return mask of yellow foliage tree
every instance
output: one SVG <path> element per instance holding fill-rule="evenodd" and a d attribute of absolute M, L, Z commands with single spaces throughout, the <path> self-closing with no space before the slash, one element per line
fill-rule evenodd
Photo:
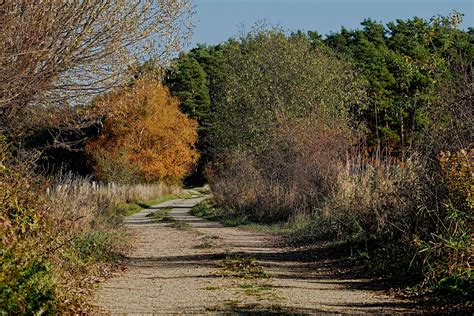
<path fill-rule="evenodd" d="M 197 140 L 197 122 L 180 112 L 178 99 L 171 96 L 169 90 L 156 80 L 142 79 L 136 82 L 130 87 L 120 89 L 103 97 L 95 102 L 93 106 L 103 108 L 109 113 L 105 121 L 99 137 L 87 144 L 86 150 L 93 159 L 95 171 L 98 178 L 102 180 L 123 182 L 138 181 L 176 180 L 181 178 L 192 169 L 199 156 L 194 146 Z"/>

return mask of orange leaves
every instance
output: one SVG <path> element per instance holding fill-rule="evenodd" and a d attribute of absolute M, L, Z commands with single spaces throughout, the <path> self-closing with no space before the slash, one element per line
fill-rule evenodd
<path fill-rule="evenodd" d="M 97 176 L 103 180 L 124 182 L 131 181 L 153 181 L 165 179 L 180 179 L 191 170 L 199 155 L 194 146 L 197 140 L 197 123 L 179 111 L 178 99 L 170 96 L 169 92 L 160 82 L 142 79 L 136 82 L 132 87 L 119 90 L 102 98 L 95 106 L 102 107 L 107 110 L 109 114 L 99 137 L 87 145 L 87 151 L 95 159 L 95 169 Z"/>
<path fill-rule="evenodd" d="M 444 179 L 447 183 L 450 190 L 454 193 L 458 195 L 468 203 L 469 208 L 474 209 L 474 148 L 469 150 L 463 150 L 454 153 L 448 152 L 442 152 L 439 157 L 439 161 L 444 177 Z"/>

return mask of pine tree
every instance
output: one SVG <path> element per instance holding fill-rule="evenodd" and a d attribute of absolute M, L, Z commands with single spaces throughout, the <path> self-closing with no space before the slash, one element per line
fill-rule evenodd
<path fill-rule="evenodd" d="M 174 96 L 179 97 L 181 104 L 181 110 L 192 118 L 196 119 L 199 123 L 201 129 L 205 129 L 208 122 L 210 106 L 210 99 L 207 84 L 207 76 L 200 64 L 192 57 L 184 53 L 177 61 L 173 70 L 170 74 L 167 80 L 167 84 L 169 85 Z"/>

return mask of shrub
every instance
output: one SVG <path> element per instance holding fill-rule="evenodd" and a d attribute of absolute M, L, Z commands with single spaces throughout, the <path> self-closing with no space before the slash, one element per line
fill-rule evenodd
<path fill-rule="evenodd" d="M 346 154 L 357 135 L 348 120 L 348 109 L 359 101 L 363 94 L 361 84 L 357 80 L 351 65 L 320 49 L 314 49 L 306 39 L 296 36 L 287 37 L 279 30 L 268 30 L 250 34 L 239 42 L 228 46 L 225 51 L 226 64 L 221 68 L 219 80 L 211 87 L 213 104 L 217 104 L 212 120 L 210 143 L 214 163 L 208 168 L 209 180 L 218 204 L 257 221 L 283 221 L 298 212 L 309 212 L 315 208 L 320 207 L 332 190 Z"/>
<path fill-rule="evenodd" d="M 29 254 L 7 253 L 2 253 L 2 272 L 0 285 L 1 289 L 0 300 L 2 304 L 0 312 L 7 314 L 32 314 L 48 312 L 50 313 L 55 311 L 57 307 L 56 288 L 51 271 L 50 264 L 46 261 L 40 258 L 21 258 Z"/>
<path fill-rule="evenodd" d="M 348 115 L 348 108 L 358 103 L 363 95 L 362 87 L 351 65 L 321 49 L 313 49 L 307 40 L 298 36 L 288 37 L 280 30 L 265 30 L 249 34 L 239 42 L 226 48 L 225 53 L 225 62 L 212 87 L 212 102 L 215 106 L 212 121 L 210 140 L 211 150 L 217 154 L 233 149 L 245 149 L 258 154 L 268 143 L 268 136 L 271 130 L 283 128 L 289 123 L 308 118 L 315 121 L 324 123 L 328 126 L 340 126 L 341 122 L 347 123 Z"/>
<path fill-rule="evenodd" d="M 12 158 L 5 143 L 0 140 L 0 214 L 1 242 L 0 287 L 0 314 L 20 314 L 53 313 L 75 308 L 85 303 L 83 299 L 98 275 L 104 275 L 102 269 L 105 264 L 111 264 L 121 257 L 127 245 L 128 235 L 121 225 L 121 219 L 115 207 L 118 203 L 148 200 L 167 193 L 176 193 L 179 188 L 163 184 L 123 185 L 98 185 L 85 178 L 79 178 L 69 174 L 53 179 L 48 180 L 41 176 L 31 174 L 31 164 Z"/>
<path fill-rule="evenodd" d="M 436 174 L 431 173 L 430 163 L 419 157 L 414 156 L 403 163 L 387 159 L 383 160 L 375 159 L 368 161 L 360 159 L 355 163 L 349 164 L 345 172 L 340 174 L 337 188 L 322 210 L 313 214 L 310 221 L 297 235 L 310 240 L 326 240 L 341 241 L 363 252 L 372 270 L 385 275 L 407 280 L 435 289 L 441 286 L 446 290 L 448 284 L 453 283 L 453 291 L 460 290 L 462 295 L 467 295 L 469 287 L 465 285 L 472 281 L 469 263 L 472 259 L 471 246 L 472 209 L 466 208 L 467 202 L 454 204 L 449 195 L 449 189 Z M 467 181 L 474 184 L 471 176 Z"/>
<path fill-rule="evenodd" d="M 56 287 L 53 280 L 49 261 L 43 257 L 43 248 L 40 243 L 42 231 L 47 228 L 46 214 L 47 208 L 44 204 L 45 199 L 35 193 L 43 183 L 40 178 L 33 177 L 28 173 L 28 162 L 18 162 L 14 164 L 7 145 L 4 140 L 0 137 L 0 216 L 1 238 L 1 263 L 0 276 L 1 300 L 0 313 L 16 313 L 27 314 L 40 311 L 46 312 L 54 310 L 56 306 Z"/>
<path fill-rule="evenodd" d="M 216 202 L 228 210 L 232 210 L 252 220 L 269 222 L 286 220 L 298 213 L 309 213 L 314 209 L 322 207 L 327 197 L 332 193 L 339 173 L 343 166 L 343 161 L 351 143 L 350 135 L 351 131 L 343 126 L 339 128 L 329 128 L 321 123 L 313 121 L 301 121 L 296 124 L 292 124 L 272 130 L 268 138 L 268 145 L 259 154 L 248 150 L 235 150 L 224 156 L 210 167 L 208 171 L 208 176 Z"/>
<path fill-rule="evenodd" d="M 120 89 L 96 101 L 93 106 L 108 108 L 110 114 L 105 120 L 104 125 L 98 138 L 90 142 L 85 148 L 94 162 L 96 176 L 101 180 L 128 183 L 144 181 L 172 180 L 179 180 L 190 171 L 197 160 L 199 155 L 194 148 L 197 138 L 197 123 L 179 111 L 179 104 L 177 98 L 171 97 L 169 91 L 158 82 L 147 79 L 140 79 L 130 87 Z"/>

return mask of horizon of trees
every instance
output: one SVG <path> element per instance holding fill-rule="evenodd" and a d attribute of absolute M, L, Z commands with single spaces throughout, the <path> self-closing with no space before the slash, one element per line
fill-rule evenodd
<path fill-rule="evenodd" d="M 316 31 L 302 32 L 298 31 L 285 35 L 290 38 L 302 38 L 314 48 L 334 52 L 339 58 L 350 60 L 358 70 L 362 81 L 366 81 L 367 95 L 364 101 L 352 107 L 352 114 L 369 129 L 368 142 L 373 151 L 382 149 L 398 156 L 403 156 L 405 149 L 411 147 L 421 131 L 434 123 L 427 114 L 437 101 L 432 98 L 439 82 L 452 76 L 454 67 L 461 68 L 466 75 L 471 71 L 474 54 L 472 49 L 474 30 L 470 26 L 466 31 L 458 28 L 462 20 L 462 14 L 455 11 L 447 17 L 439 16 L 426 20 L 416 17 L 406 20 L 399 19 L 384 25 L 371 19 L 364 20 L 361 24 L 362 28 L 351 30 L 342 27 L 339 32 L 332 32 L 324 37 Z M 219 85 L 218 81 L 224 64 L 223 52 L 239 45 L 239 39 L 231 38 L 226 42 L 215 45 L 199 44 L 176 59 L 165 80 L 174 94 L 182 99 L 184 111 L 193 117 L 201 117 L 202 125 L 206 125 L 206 118 L 219 104 L 213 100 L 213 88 Z M 199 114 L 194 113 L 199 107 Z"/>

